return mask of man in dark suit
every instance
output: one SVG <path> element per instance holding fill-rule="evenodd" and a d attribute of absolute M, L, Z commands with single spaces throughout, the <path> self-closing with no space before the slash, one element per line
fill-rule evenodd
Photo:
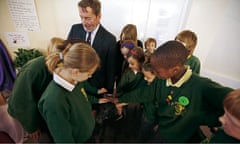
<path fill-rule="evenodd" d="M 73 25 L 68 36 L 68 38 L 79 38 L 84 40 L 88 42 L 96 51 L 99 55 L 101 60 L 101 68 L 95 74 L 91 79 L 89 79 L 90 83 L 98 88 L 100 88 L 104 87 L 108 90 L 109 94 L 113 92 L 114 81 L 115 67 L 116 43 L 116 39 L 114 35 L 109 32 L 100 24 L 101 14 L 101 3 L 97 0 L 81 0 L 78 4 L 80 17 L 82 23 Z"/>

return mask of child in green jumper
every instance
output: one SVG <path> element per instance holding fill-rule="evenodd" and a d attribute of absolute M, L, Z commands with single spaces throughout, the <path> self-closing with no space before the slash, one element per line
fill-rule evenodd
<path fill-rule="evenodd" d="M 126 69 L 121 78 L 120 81 L 117 86 L 117 97 L 121 97 L 123 94 L 140 87 L 146 86 L 144 85 L 148 84 L 144 81 L 144 77 L 142 72 L 141 71 L 141 67 L 144 61 L 144 54 L 143 49 L 138 47 L 134 47 L 133 49 L 129 50 L 129 51 L 126 55 L 127 60 L 130 67 Z M 126 136 L 127 142 L 134 142 L 137 136 L 137 130 L 133 132 L 131 131 L 134 129 L 139 128 L 141 115 L 142 115 L 142 111 L 140 103 L 129 103 L 124 109 L 125 115 L 124 119 L 125 118 L 128 123 L 132 121 L 132 123 L 128 128 L 123 130 Z"/>
<path fill-rule="evenodd" d="M 143 103 L 143 111 L 141 123 L 138 138 L 138 142 L 144 143 L 149 141 L 148 140 L 152 138 L 154 134 L 154 127 L 156 124 L 155 116 L 154 116 L 156 112 L 155 109 L 155 105 L 150 102 L 145 102 L 147 103 Z M 147 81 L 148 85 L 154 84 L 157 80 L 156 76 L 151 65 L 148 57 L 144 57 L 148 59 L 146 59 L 142 66 L 142 72 L 144 75 L 144 80 Z"/>
<path fill-rule="evenodd" d="M 25 65 L 21 69 L 18 73 L 12 92 L 10 95 L 8 103 L 8 113 L 20 122 L 24 129 L 28 134 L 28 138 L 35 141 L 44 142 L 51 142 L 51 138 L 49 138 L 48 134 L 48 130 L 45 123 L 40 114 L 37 107 L 37 104 L 42 94 L 49 83 L 52 79 L 52 74 L 48 70 L 47 65 L 46 67 L 45 60 L 46 56 L 41 56 L 30 61 Z M 75 43 L 82 42 L 82 40 L 78 39 L 73 39 L 65 40 L 61 38 L 57 37 L 53 37 L 50 41 L 47 50 L 47 55 L 57 52 L 61 52 L 61 51 Z M 105 92 L 105 89 L 102 89 L 92 88 L 91 87 L 87 89 L 94 92 Z M 88 85 L 87 81 L 85 85 Z"/>
<path fill-rule="evenodd" d="M 224 98 L 233 88 L 225 87 L 207 78 L 201 77 L 197 74 L 192 72 L 190 68 L 184 65 L 188 55 L 188 51 L 183 44 L 177 41 L 169 41 L 158 47 L 154 54 L 150 56 L 150 61 L 155 73 L 160 79 L 155 83 L 146 87 L 129 92 L 117 100 L 116 98 L 113 102 L 120 102 L 153 101 L 154 96 L 156 99 L 156 117 L 158 125 L 158 129 L 153 142 L 178 142 L 182 143 L 189 142 L 198 142 L 193 136 L 198 130 L 200 125 L 215 126 L 221 126 L 218 117 L 224 113 L 222 102 Z"/>
<path fill-rule="evenodd" d="M 240 89 L 237 89 L 228 94 L 224 100 L 224 111 L 225 111 L 224 115 L 219 118 L 222 124 L 222 127 L 217 130 L 210 139 L 205 140 L 203 143 L 239 143 L 240 141 L 240 99 Z"/>
<path fill-rule="evenodd" d="M 45 56 L 41 56 L 34 59 L 25 64 L 18 73 L 14 85 L 13 89 L 8 101 L 8 113 L 20 122 L 24 129 L 28 133 L 27 137 L 32 140 L 37 141 L 42 134 L 46 132 L 45 124 L 37 108 L 37 104 L 43 92 L 49 83 L 52 79 L 52 75 L 49 72 L 45 64 Z M 63 50 L 66 46 L 70 43 L 61 38 L 53 37 L 50 41 L 47 50 L 47 54 L 54 52 L 58 52 Z"/>
<path fill-rule="evenodd" d="M 132 90 L 140 86 L 145 84 L 145 82 L 143 78 L 143 75 L 141 71 L 141 67 L 145 59 L 144 58 L 144 53 L 142 49 L 138 47 L 134 47 L 136 48 L 130 49 L 128 53 L 126 53 L 126 60 L 127 58 L 129 68 L 126 69 L 122 76 L 118 85 L 117 86 L 117 95 L 119 98 L 122 94 Z"/>
<path fill-rule="evenodd" d="M 193 72 L 196 72 L 198 74 L 200 73 L 200 69 L 201 65 L 199 58 L 194 55 L 193 54 L 194 51 L 196 47 L 197 43 L 197 35 L 193 32 L 189 30 L 184 30 L 177 34 L 177 37 L 176 35 L 175 40 L 181 42 L 185 47 L 188 51 L 189 52 L 186 62 L 185 60 L 185 65 L 189 65 Z"/>
<path fill-rule="evenodd" d="M 85 88 L 85 81 L 92 76 L 99 66 L 100 62 L 99 57 L 94 49 L 90 45 L 83 43 L 76 43 L 64 49 L 63 52 L 59 52 L 51 54 L 46 58 L 46 64 L 50 72 L 53 73 L 53 79 L 45 90 L 40 99 L 38 103 L 38 107 L 39 111 L 47 124 L 48 128 L 55 143 L 81 143 L 87 141 L 91 136 L 95 125 L 95 121 L 91 111 L 91 103 L 103 103 L 108 101 L 104 98 L 98 99 L 92 96 L 87 95 Z M 59 64 L 61 65 L 59 68 Z"/>

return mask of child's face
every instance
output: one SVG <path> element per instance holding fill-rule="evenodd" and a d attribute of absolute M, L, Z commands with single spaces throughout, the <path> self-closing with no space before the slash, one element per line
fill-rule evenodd
<path fill-rule="evenodd" d="M 131 70 L 136 71 L 140 71 L 140 66 L 138 61 L 131 56 L 128 58 L 129 67 Z"/>
<path fill-rule="evenodd" d="M 119 50 L 121 50 L 121 52 L 125 59 L 127 58 L 127 54 L 129 53 L 129 49 L 127 47 L 123 47 Z"/>
<path fill-rule="evenodd" d="M 150 71 L 147 71 L 143 69 L 142 70 L 142 71 L 144 75 L 144 81 L 145 79 L 148 83 L 148 84 L 152 83 L 156 76 L 154 75 L 155 74 Z"/>
<path fill-rule="evenodd" d="M 82 82 L 88 79 L 89 77 L 90 79 L 96 70 L 97 68 L 97 64 L 96 66 L 92 68 L 87 72 L 81 72 L 77 69 L 73 69 L 72 72 L 72 78 L 73 80 L 78 82 Z"/>
<path fill-rule="evenodd" d="M 150 42 L 147 46 L 146 48 L 149 52 L 153 53 L 156 47 L 154 42 Z"/>
<path fill-rule="evenodd" d="M 171 78 L 173 74 L 172 75 L 172 70 L 171 69 L 159 68 L 155 70 L 155 72 L 156 76 L 157 76 L 162 79 L 166 79 Z"/>
<path fill-rule="evenodd" d="M 228 112 L 226 109 L 224 109 L 225 111 L 224 115 L 221 117 L 219 119 L 222 124 L 222 126 L 226 134 L 228 134 L 228 135 L 240 140 L 240 120 L 239 120 Z"/>
<path fill-rule="evenodd" d="M 176 72 L 176 67 L 168 68 L 163 68 L 165 67 L 160 65 L 162 64 L 159 64 L 159 60 L 154 58 L 155 59 L 151 59 L 151 63 L 152 67 L 154 70 L 154 74 L 158 77 L 162 79 L 164 79 L 173 78 Z"/>

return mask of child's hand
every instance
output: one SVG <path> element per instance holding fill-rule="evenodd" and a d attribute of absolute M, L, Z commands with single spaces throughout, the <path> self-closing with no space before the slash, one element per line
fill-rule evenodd
<path fill-rule="evenodd" d="M 110 100 L 106 98 L 100 98 L 98 102 L 100 104 L 110 102 Z"/>
<path fill-rule="evenodd" d="M 156 131 L 157 133 L 158 127 L 158 125 L 155 125 L 153 129 L 155 133 Z"/>
<path fill-rule="evenodd" d="M 102 94 L 107 92 L 107 89 L 103 88 L 102 88 L 98 90 L 98 94 Z"/>
<path fill-rule="evenodd" d="M 119 102 L 118 98 L 110 97 L 106 97 L 106 99 L 107 99 L 111 102 L 115 104 L 117 104 Z"/>
<path fill-rule="evenodd" d="M 122 115 L 123 107 L 124 106 L 128 104 L 126 103 L 119 103 L 114 105 L 116 106 L 119 116 L 120 115 Z"/>

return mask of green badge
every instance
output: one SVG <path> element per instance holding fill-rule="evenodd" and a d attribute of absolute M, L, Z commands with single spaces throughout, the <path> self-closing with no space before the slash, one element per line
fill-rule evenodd
<path fill-rule="evenodd" d="M 181 105 L 186 106 L 189 104 L 189 99 L 188 98 L 184 96 L 180 96 L 178 100 L 178 101 Z"/>

